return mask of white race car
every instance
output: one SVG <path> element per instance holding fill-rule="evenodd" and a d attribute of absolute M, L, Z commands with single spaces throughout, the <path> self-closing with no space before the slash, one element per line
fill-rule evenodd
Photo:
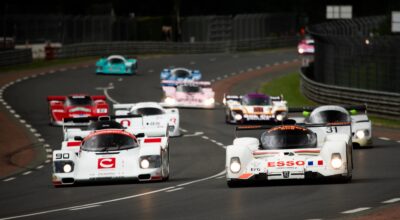
<path fill-rule="evenodd" d="M 355 106 L 348 106 L 328 105 L 323 106 L 313 107 L 289 108 L 289 112 L 303 112 L 303 117 L 293 117 L 294 120 L 299 123 L 328 123 L 347 122 L 351 122 L 352 130 L 352 142 L 355 147 L 359 147 L 370 146 L 372 143 L 372 127 L 371 122 L 368 117 L 366 111 L 367 109 L 365 105 Z"/>
<path fill-rule="evenodd" d="M 52 182 L 54 186 L 69 185 L 80 182 L 91 181 L 100 181 L 129 179 L 143 181 L 156 181 L 167 180 L 169 177 L 169 155 L 168 136 L 154 137 L 146 137 L 142 134 L 135 135 L 122 129 L 104 129 L 93 131 L 83 139 L 75 138 L 75 141 L 80 141 L 79 146 L 79 151 L 67 149 L 57 150 L 53 151 L 53 169 Z"/>
<path fill-rule="evenodd" d="M 262 181 L 296 179 L 331 178 L 335 177 L 347 181 L 351 181 L 353 165 L 352 158 L 351 127 L 349 123 L 341 123 L 333 125 L 307 125 L 303 126 L 293 125 L 281 125 L 273 127 L 269 126 L 256 125 L 250 126 L 240 126 L 236 128 L 237 132 L 242 132 L 242 137 L 236 137 L 233 142 L 233 145 L 228 146 L 226 150 L 226 173 L 227 183 L 229 187 L 234 187 L 239 185 L 244 182 L 251 180 L 258 180 Z"/>
<path fill-rule="evenodd" d="M 151 129 L 159 130 L 168 129 L 169 134 L 168 135 L 172 137 L 180 135 L 179 122 L 179 110 L 176 108 L 164 108 L 159 104 L 155 102 L 138 102 L 140 103 L 122 104 L 117 104 L 113 105 L 114 110 L 116 116 L 121 116 L 138 115 L 142 117 L 140 120 L 133 118 L 117 118 L 116 121 L 120 123 L 129 130 L 142 130 L 145 128 L 146 130 Z"/>

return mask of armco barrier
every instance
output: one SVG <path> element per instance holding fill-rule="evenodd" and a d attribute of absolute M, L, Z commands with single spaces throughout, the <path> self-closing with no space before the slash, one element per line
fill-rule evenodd
<path fill-rule="evenodd" d="M 303 94 L 308 98 L 316 102 L 326 104 L 361 104 L 366 103 L 368 108 L 367 108 L 369 112 L 378 114 L 385 117 L 392 118 L 400 118 L 400 93 L 393 93 L 369 90 L 350 88 L 324 84 L 312 80 L 312 79 L 306 76 L 308 72 L 306 68 L 302 68 L 301 75 L 301 89 Z"/>
<path fill-rule="evenodd" d="M 30 49 L 14 49 L 16 50 L 0 51 L 0 67 L 13 65 L 31 63 L 32 61 L 32 50 Z"/>
<path fill-rule="evenodd" d="M 112 54 L 118 54 L 129 55 L 151 53 L 171 53 L 175 54 L 180 53 L 219 53 L 239 51 L 261 49 L 285 47 L 292 47 L 296 45 L 298 41 L 298 36 L 288 36 L 286 37 L 273 37 L 251 40 L 208 42 L 195 42 L 191 43 L 187 42 L 132 42 L 128 41 L 114 42 L 101 42 L 85 43 L 66 45 L 59 50 L 56 56 L 59 58 L 66 58 L 90 56 L 106 56 Z"/>

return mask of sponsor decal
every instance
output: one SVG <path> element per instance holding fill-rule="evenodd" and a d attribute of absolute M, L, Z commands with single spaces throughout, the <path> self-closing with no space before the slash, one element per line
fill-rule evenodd
<path fill-rule="evenodd" d="M 264 111 L 263 107 L 255 107 L 253 108 L 254 112 L 263 112 Z"/>
<path fill-rule="evenodd" d="M 161 138 L 146 138 L 144 141 L 144 143 L 161 143 Z"/>
<path fill-rule="evenodd" d="M 120 123 L 122 126 L 127 127 L 131 126 L 131 121 L 129 120 L 121 120 Z"/>
<path fill-rule="evenodd" d="M 305 165 L 305 161 L 279 161 L 275 162 L 271 161 L 272 162 L 267 162 L 267 167 L 288 167 L 303 166 Z"/>
<path fill-rule="evenodd" d="M 99 158 L 98 161 L 98 169 L 106 169 L 115 168 L 116 166 L 116 158 Z"/>
<path fill-rule="evenodd" d="M 279 130 L 283 131 L 290 130 L 296 130 L 307 131 L 307 129 L 299 126 L 293 125 L 286 125 L 282 126 L 276 127 L 270 129 L 268 132 L 269 133 L 273 131 Z"/>
<path fill-rule="evenodd" d="M 248 120 L 269 120 L 273 117 L 272 116 L 266 115 L 254 115 L 244 114 L 243 117 Z"/>

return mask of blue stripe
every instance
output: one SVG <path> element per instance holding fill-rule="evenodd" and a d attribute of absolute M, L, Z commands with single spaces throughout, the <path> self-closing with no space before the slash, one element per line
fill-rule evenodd
<path fill-rule="evenodd" d="M 313 166 L 313 161 L 308 161 L 308 166 Z"/>

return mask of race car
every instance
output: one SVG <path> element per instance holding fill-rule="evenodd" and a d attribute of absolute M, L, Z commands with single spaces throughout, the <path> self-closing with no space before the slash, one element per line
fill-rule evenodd
<path fill-rule="evenodd" d="M 298 125 L 284 125 L 272 126 L 258 125 L 240 126 L 236 128 L 236 137 L 231 145 L 226 148 L 226 179 L 229 187 L 233 187 L 240 186 L 242 183 L 252 181 L 263 181 L 300 179 L 331 178 L 346 182 L 350 181 L 352 177 L 353 161 L 352 157 L 351 128 L 350 123 L 339 123 L 335 124 L 308 124 L 300 126 Z M 327 133 L 331 130 L 336 131 L 341 131 L 336 133 Z M 239 131 L 244 135 L 238 135 Z"/>
<path fill-rule="evenodd" d="M 225 119 L 226 123 L 241 124 L 246 123 L 265 122 L 284 121 L 287 117 L 287 102 L 283 100 L 283 96 L 268 96 L 264 94 L 256 93 L 250 93 L 243 96 L 231 95 L 224 95 L 223 102 L 225 106 Z"/>
<path fill-rule="evenodd" d="M 49 103 L 49 112 L 50 124 L 55 125 L 78 125 L 72 122 L 70 123 L 64 123 L 63 119 L 74 118 L 78 118 L 97 117 L 101 116 L 108 115 L 109 111 L 109 107 L 106 101 L 106 97 L 101 95 L 91 96 L 83 94 L 73 94 L 75 95 L 61 96 L 48 96 L 47 99 Z M 77 124 L 82 125 L 87 125 L 90 121 L 82 121 Z"/>
<path fill-rule="evenodd" d="M 162 84 L 167 84 L 171 86 L 163 86 L 162 88 L 164 92 L 164 97 L 161 105 L 165 107 L 177 107 L 200 108 L 215 108 L 215 98 L 214 100 L 215 93 L 211 87 L 211 82 L 207 81 L 195 81 L 189 82 L 185 81 L 181 82 L 168 81 L 164 80 Z"/>
<path fill-rule="evenodd" d="M 299 112 L 303 112 L 303 117 L 292 117 L 299 123 L 328 123 L 347 122 L 351 122 L 352 130 L 352 142 L 355 147 L 361 147 L 370 146 L 372 143 L 372 126 L 370 121 L 367 115 L 367 109 L 365 105 L 344 106 L 332 105 L 326 105 L 322 106 L 316 107 L 311 107 L 289 108 L 289 113 Z"/>
<path fill-rule="evenodd" d="M 103 58 L 99 59 L 96 63 L 96 74 L 122 74 L 129 75 L 136 74 L 137 68 L 137 60 L 135 59 L 129 59 L 122 57 L 124 56 L 116 55 L 112 55 L 107 58 Z"/>
<path fill-rule="evenodd" d="M 298 52 L 300 55 L 307 54 L 314 54 L 315 50 L 314 44 L 314 40 L 310 38 L 305 38 L 300 41 L 297 48 Z"/>
<path fill-rule="evenodd" d="M 175 108 L 164 109 L 159 103 L 153 102 L 138 102 L 140 103 L 121 104 L 117 104 L 113 105 L 114 110 L 116 116 L 129 116 L 126 118 L 116 118 L 116 121 L 120 123 L 129 130 L 133 132 L 137 131 L 141 131 L 144 129 L 149 130 L 153 130 L 155 135 L 159 135 L 159 133 L 168 130 L 168 136 L 175 137 L 181 135 L 179 127 L 180 121 L 179 110 Z M 133 117 L 129 118 L 129 117 L 135 115 L 138 117 Z"/>
<path fill-rule="evenodd" d="M 160 79 L 162 80 L 175 81 L 196 81 L 201 79 L 201 72 L 198 70 L 192 70 L 185 68 L 170 68 L 168 69 L 163 69 L 163 70 L 160 75 Z M 163 85 L 172 85 L 170 84 L 160 83 Z"/>
<path fill-rule="evenodd" d="M 54 186 L 70 185 L 81 182 L 92 181 L 132 180 L 145 181 L 160 181 L 169 179 L 169 155 L 168 136 L 152 137 L 147 137 L 142 134 L 135 135 L 122 129 L 103 129 L 93 131 L 83 139 L 76 137 L 75 140 L 80 141 L 79 146 L 79 151 L 67 149 L 57 150 L 53 151 L 53 165 L 52 182 Z"/>

